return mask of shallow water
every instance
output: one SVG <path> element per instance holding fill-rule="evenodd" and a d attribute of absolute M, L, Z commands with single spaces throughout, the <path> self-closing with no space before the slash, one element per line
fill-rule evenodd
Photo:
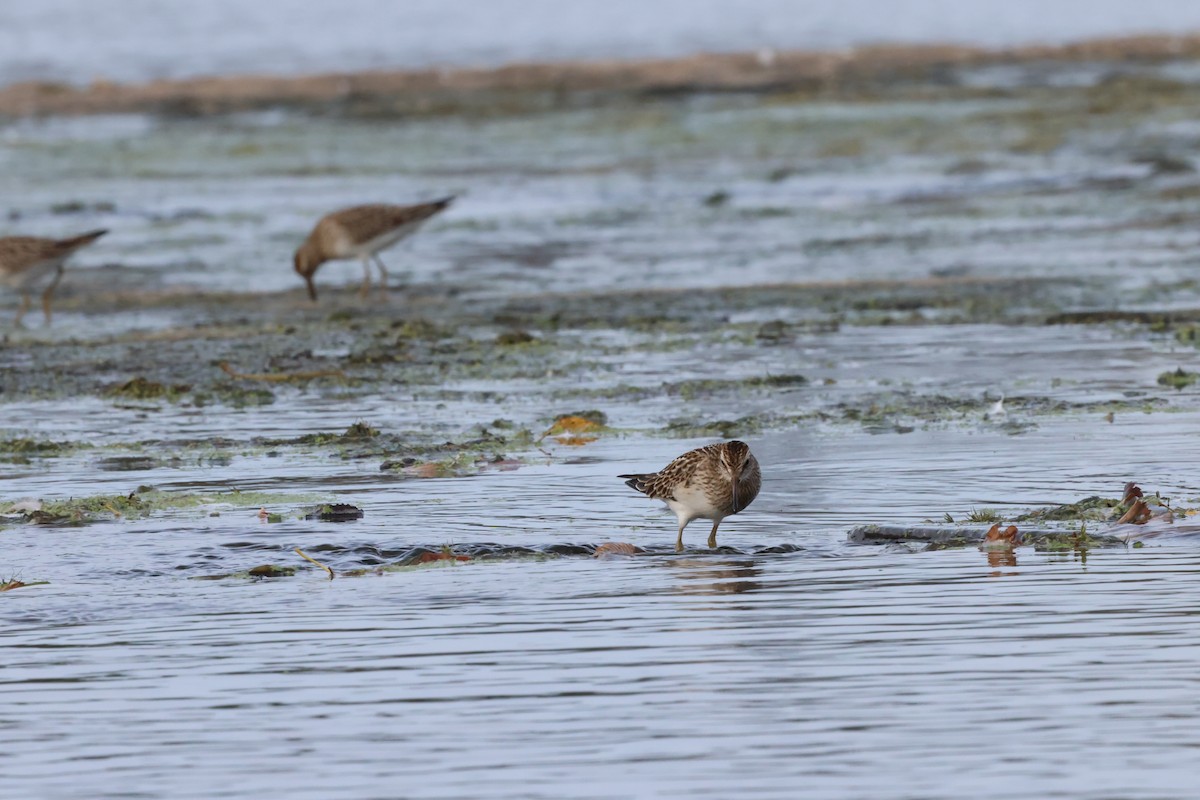
<path fill-rule="evenodd" d="M 43 537 L 40 548 L 92 577 L 6 597 L 5 747 L 0 766 L 9 785 L 56 797 L 246 796 L 284 791 L 290 796 L 551 797 L 701 796 L 906 797 L 1185 797 L 1190 790 L 1196 636 L 1189 589 L 1198 561 L 1192 545 L 1094 553 L 1086 558 L 1021 552 L 1020 566 L 994 569 L 975 550 L 903 555 L 866 549 L 838 554 L 653 556 L 611 562 L 581 558 L 480 564 L 329 583 L 313 575 L 272 584 L 191 583 L 176 575 L 94 574 L 72 535 Z M 97 597 L 116 579 L 125 587 L 117 604 Z M 184 551 L 195 530 L 172 537 Z"/>
<path fill-rule="evenodd" d="M 113 232 L 76 259 L 54 325 L 9 332 L 0 347 L 0 436 L 66 443 L 63 450 L 0 463 L 0 501 L 130 494 L 143 485 L 212 502 L 64 526 L 0 522 L 0 577 L 48 582 L 0 594 L 3 649 L 0 768 L 6 792 L 27 797 L 291 796 L 418 797 L 1190 797 L 1195 647 L 1189 587 L 1197 562 L 1194 516 L 1169 527 L 1088 526 L 1129 539 L 1129 547 L 1015 554 L 849 545 L 846 531 L 864 523 L 915 525 L 992 509 L 1008 519 L 1036 507 L 1117 494 L 1129 479 L 1187 509 L 1200 504 L 1191 434 L 1200 420 L 1200 390 L 1160 386 L 1158 375 L 1197 363 L 1184 323 L 1196 315 L 1196 177 L 1178 164 L 1155 168 L 1147 153 L 1191 159 L 1200 137 L 1187 102 L 1110 119 L 1089 112 L 1052 148 L 1030 151 L 1037 120 L 1078 99 L 1019 94 L 940 103 L 705 97 L 517 118 L 334 122 L 276 114 L 183 122 L 127 118 L 12 123 L 0 132 L 0 190 L 11 212 L 2 230 L 53 233 L 104 226 Z M 352 201 L 432 196 L 461 190 L 457 204 L 396 253 L 393 304 L 356 304 L 353 264 L 322 269 L 323 305 L 308 306 L 289 267 L 290 252 L 318 213 Z M 749 442 L 764 467 L 763 493 L 747 511 L 722 523 L 717 552 L 704 549 L 705 522 L 688 528 L 686 553 L 671 553 L 674 519 L 614 476 L 657 468 L 687 448 L 714 441 L 723 425 Z M 344 367 L 346 379 L 274 385 L 269 406 L 220 399 L 222 358 L 249 372 Z M 559 413 L 600 408 L 611 428 L 580 447 L 540 435 Z M 438 478 L 379 468 L 405 450 L 466 456 Z M 115 397 L 110 389 L 136 376 L 197 386 L 157 400 Z M 1063 314 L 1176 310 L 1176 319 L 1048 325 Z M 300 442 L 301 434 L 339 433 L 358 421 L 381 430 L 379 446 Z M 327 499 L 360 505 L 364 518 L 340 525 L 297 518 Z M 384 569 L 444 544 L 471 561 Z M 648 552 L 631 558 L 591 558 L 601 541 L 633 542 Z M 269 563 L 300 568 L 294 577 L 251 581 L 245 571 Z M 505 350 L 495 336 L 528 327 L 536 341 Z M 351 359 L 380 341 L 398 362 Z M 299 547 L 340 573 L 332 582 L 293 551 Z M 406 324 L 428 317 L 434 333 L 398 339 Z M 509 438 L 474 450 L 461 444 L 489 431 Z"/>
<path fill-rule="evenodd" d="M 1110 494 L 1128 475 L 1147 476 L 1179 505 L 1197 502 L 1190 442 L 1178 433 L 1196 425 L 1195 413 L 1164 422 L 1152 415 L 1110 423 L 1087 417 L 1016 436 L 993 430 L 872 434 L 800 430 L 750 440 L 767 470 L 762 496 L 721 530 L 725 553 L 669 553 L 673 521 L 657 503 L 634 498 L 613 474 L 653 466 L 692 442 L 626 439 L 589 445 L 586 457 L 468 478 L 395 481 L 368 465 L 321 466 L 309 459 L 238 459 L 230 466 L 96 475 L 88 490 L 113 491 L 150 479 L 169 491 L 259 490 L 339 496 L 367 510 L 360 522 L 260 524 L 253 509 L 221 507 L 221 517 L 185 511 L 77 528 L 18 527 L 4 532 L 5 556 L 26 577 L 52 581 L 5 594 L 4 738 L 0 769 L 10 787 L 48 797 L 238 796 L 285 791 L 289 796 L 536 797 L 715 796 L 894 797 L 1185 797 L 1190 790 L 1196 636 L 1189 587 L 1200 560 L 1193 540 L 1150 539 L 1144 548 L 1055 553 L 1019 548 L 1014 562 L 992 563 L 976 549 L 919 553 L 845 544 L 844 531 L 861 522 L 911 523 L 979 508 L 1018 509 L 1095 493 Z M 340 571 L 386 565 L 412 547 L 483 542 L 530 548 L 629 540 L 652 551 L 634 558 L 512 556 L 329 581 L 315 569 L 281 581 L 193 580 L 266 563 L 303 565 L 290 551 L 298 546 Z M 802 546 L 798 553 L 753 554 L 760 546 Z M 688 530 L 689 546 L 701 548 L 702 521 Z M 41 480 L 15 482 L 35 495 Z"/>

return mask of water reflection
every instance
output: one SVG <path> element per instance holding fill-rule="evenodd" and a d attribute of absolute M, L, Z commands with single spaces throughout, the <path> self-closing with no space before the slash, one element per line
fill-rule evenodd
<path fill-rule="evenodd" d="M 994 577 L 1013 575 L 1020 574 L 1016 572 L 1008 572 L 1000 571 L 999 568 L 1005 567 L 1010 568 L 1014 568 L 1018 566 L 1017 554 L 1015 549 L 1010 548 L 1008 549 L 985 549 L 986 560 L 989 566 L 995 569 L 991 574 Z"/>
<path fill-rule="evenodd" d="M 677 574 L 681 580 L 673 585 L 673 592 L 688 595 L 718 595 L 748 593 L 761 590 L 765 584 L 754 579 L 761 576 L 762 571 L 754 561 L 726 560 L 714 560 L 710 558 L 667 559 L 664 564 Z"/>

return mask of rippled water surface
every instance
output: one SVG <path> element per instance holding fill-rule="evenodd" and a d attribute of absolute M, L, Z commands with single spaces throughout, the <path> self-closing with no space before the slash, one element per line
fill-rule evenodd
<path fill-rule="evenodd" d="M 6 599 L 5 750 L 0 762 L 7 783 L 50 797 L 237 796 L 284 791 L 290 796 L 619 797 L 635 796 L 906 797 L 1184 797 L 1191 788 L 1197 638 L 1190 592 L 1198 560 L 1193 546 L 1093 553 L 1086 558 L 1022 552 L 1019 566 L 993 570 L 975 550 L 906 555 L 868 551 L 760 556 L 662 555 L 612 562 L 582 558 L 472 565 L 329 583 L 314 576 L 289 582 L 244 585 L 185 583 L 179 574 L 95 569 L 103 543 L 50 534 L 38 548 L 80 575 L 72 584 Z M 206 533 L 193 528 L 151 538 L 131 530 L 139 551 L 189 552 Z"/>
<path fill-rule="evenodd" d="M 0 595 L 0 785 L 14 797 L 440 797 L 1185 798 L 1194 794 L 1197 530 L 1199 389 L 1170 387 L 1171 372 L 1195 370 L 1200 193 L 1194 64 L 1081 69 L 1079 95 L 1024 90 L 1012 75 L 970 73 L 957 84 L 992 87 L 959 99 L 691 97 L 514 117 L 333 120 L 270 114 L 204 119 L 99 118 L 5 122 L 0 136 L 0 234 L 112 230 L 71 264 L 54 323 L 5 332 L 0 358 L 0 576 L 32 584 Z M 986 511 L 1010 521 L 1031 510 L 1119 492 L 1130 479 L 1177 509 L 1174 523 L 1087 525 L 1125 544 L 1009 553 L 849 543 L 846 532 L 859 525 L 946 525 Z M 354 201 L 415 199 L 458 192 L 453 208 L 387 257 L 396 274 L 391 302 L 356 300 L 357 265 L 323 267 L 321 304 L 310 305 L 290 267 L 291 252 L 319 214 Z M 697 521 L 673 553 L 674 518 L 614 476 L 656 469 L 686 449 L 737 435 L 763 463 L 763 492 L 748 510 L 722 523 L 717 551 L 703 546 L 708 526 Z M 561 413 L 602 410 L 607 426 L 580 440 L 543 434 Z M 74 519 L 26 520 L 11 504 L 73 500 L 97 503 Z M 340 524 L 303 518 L 307 509 L 330 500 L 358 505 L 364 517 Z M 640 546 L 635 557 L 593 557 L 604 541 Z M 138 376 L 160 391 L 141 397 L 120 388 Z M 263 382 L 313 368 L 338 377 Z M 287 577 L 253 578 L 262 565 L 297 568 Z M 1133 81 L 1128 114 L 1109 94 Z M 302 559 L 296 547 L 332 568 L 336 579 Z"/>

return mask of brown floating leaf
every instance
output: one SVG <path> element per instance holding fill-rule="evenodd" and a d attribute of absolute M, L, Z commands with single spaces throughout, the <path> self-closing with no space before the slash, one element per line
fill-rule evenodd
<path fill-rule="evenodd" d="M 620 542 L 606 542 L 598 545 L 593 555 L 597 558 L 613 556 L 631 556 L 643 553 L 642 549 L 630 543 Z"/>
<path fill-rule="evenodd" d="M 261 507 L 257 515 L 262 522 L 266 522 L 269 518 L 269 512 L 264 508 L 266 507 Z"/>
<path fill-rule="evenodd" d="M 27 584 L 18 580 L 11 580 L 4 583 L 0 583 L 0 592 L 8 591 L 26 586 Z"/>
<path fill-rule="evenodd" d="M 1125 483 L 1121 504 L 1124 505 L 1129 505 L 1136 499 L 1144 496 L 1142 490 L 1132 481 Z"/>
<path fill-rule="evenodd" d="M 1120 519 L 1116 521 L 1120 523 L 1143 524 L 1151 518 L 1152 512 L 1145 502 L 1139 497 Z"/>
<path fill-rule="evenodd" d="M 1009 548 L 1019 546 L 1024 543 L 1017 527 L 1010 525 L 1002 530 L 1000 523 L 995 523 L 987 532 L 984 539 L 983 546 L 990 549 Z"/>

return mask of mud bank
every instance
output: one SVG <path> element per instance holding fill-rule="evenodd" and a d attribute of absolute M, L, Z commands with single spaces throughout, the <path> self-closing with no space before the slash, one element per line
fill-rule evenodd
<path fill-rule="evenodd" d="M 60 83 L 28 82 L 0 88 L 0 115 L 13 117 L 115 113 L 143 113 L 194 116 L 278 108 L 359 116 L 433 115 L 478 112 L 521 112 L 591 105 L 646 96 L 712 92 L 812 92 L 830 96 L 904 82 L 933 82 L 949 89 L 960 82 L 962 70 L 993 66 L 1046 63 L 1125 62 L 1157 63 L 1200 56 L 1200 34 L 1095 39 L 1062 45 L 1043 45 L 996 49 L 950 45 L 888 45 L 827 52 L 793 51 L 698 55 L 672 59 L 518 64 L 488 69 L 433 69 L 285 77 L 251 75 L 158 81 L 134 86 L 99 81 L 83 88 Z"/>

